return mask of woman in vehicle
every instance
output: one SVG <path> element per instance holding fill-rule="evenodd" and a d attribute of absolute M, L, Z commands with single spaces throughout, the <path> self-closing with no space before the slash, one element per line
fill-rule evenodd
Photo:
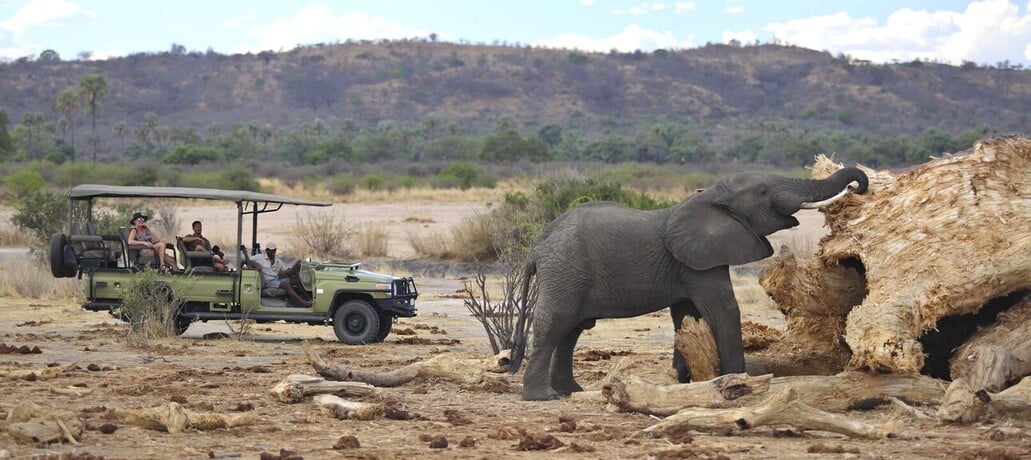
<path fill-rule="evenodd" d="M 129 231 L 127 238 L 127 243 L 131 245 L 136 244 L 144 246 L 154 253 L 160 269 L 166 267 L 173 271 L 178 272 L 180 270 L 175 259 L 165 251 L 166 243 L 154 234 L 145 223 L 149 217 L 139 212 L 133 214 L 130 222 L 133 227 Z"/>

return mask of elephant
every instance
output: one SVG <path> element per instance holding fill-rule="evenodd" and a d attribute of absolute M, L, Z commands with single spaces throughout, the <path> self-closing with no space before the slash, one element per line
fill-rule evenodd
<path fill-rule="evenodd" d="M 594 326 L 597 319 L 634 317 L 669 307 L 676 331 L 686 314 L 706 319 L 716 340 L 721 374 L 745 372 L 739 308 L 732 286 L 729 267 L 762 259 L 774 254 L 766 235 L 800 225 L 793 215 L 801 209 L 823 207 L 844 196 L 855 182 L 854 193 L 866 193 L 869 178 L 858 167 L 842 168 L 823 180 L 788 178 L 772 174 L 740 173 L 718 179 L 712 186 L 669 208 L 644 212 L 611 202 L 591 202 L 568 210 L 549 224 L 529 250 L 523 273 L 523 300 L 534 277 L 537 287 L 537 299 L 531 316 L 532 350 L 523 379 L 522 400 L 553 400 L 583 389 L 574 379 L 572 368 L 573 350 L 582 332 Z M 673 363 L 679 382 L 690 382 L 690 371 L 679 351 L 674 348 Z M 517 373 L 526 345 L 526 338 L 514 344 L 510 373 Z M 520 317 L 515 330 L 524 330 L 527 314 Z"/>

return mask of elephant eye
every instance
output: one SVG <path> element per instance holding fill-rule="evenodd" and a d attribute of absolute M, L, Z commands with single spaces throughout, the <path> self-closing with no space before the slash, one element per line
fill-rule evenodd
<path fill-rule="evenodd" d="M 768 194 L 768 190 L 766 186 L 761 186 L 759 190 L 759 194 L 762 196 L 764 196 Z"/>

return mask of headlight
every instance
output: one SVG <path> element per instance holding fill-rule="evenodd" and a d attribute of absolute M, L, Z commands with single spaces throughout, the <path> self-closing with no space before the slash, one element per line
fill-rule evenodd
<path fill-rule="evenodd" d="M 375 286 L 376 289 L 380 291 L 390 292 L 392 288 L 392 285 L 390 284 L 377 283 Z"/>

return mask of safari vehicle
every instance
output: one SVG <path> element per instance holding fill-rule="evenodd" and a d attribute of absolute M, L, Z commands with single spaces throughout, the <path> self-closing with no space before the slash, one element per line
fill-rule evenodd
<path fill-rule="evenodd" d="M 245 220 L 249 229 L 247 237 L 253 255 L 261 251 L 258 241 L 259 215 L 279 211 L 284 205 L 307 206 L 331 206 L 331 203 L 246 191 L 196 188 L 92 185 L 75 186 L 69 193 L 69 232 L 52 235 L 49 252 L 52 275 L 56 277 L 80 277 L 86 300 L 82 308 L 93 311 L 108 311 L 121 318 L 119 309 L 133 275 L 154 262 L 152 252 L 127 243 L 128 228 L 122 228 L 117 235 L 96 234 L 94 220 L 94 204 L 97 199 L 140 199 L 153 198 L 228 201 L 236 204 L 236 255 L 228 257 L 229 266 L 225 272 L 215 272 L 203 262 L 212 257 L 208 252 L 186 251 L 181 242 L 166 244 L 165 252 L 173 254 L 185 270 L 181 272 L 159 272 L 157 278 L 172 283 L 176 277 L 193 276 L 179 296 L 182 301 L 176 316 L 176 332 L 182 335 L 193 321 L 204 321 L 248 318 L 260 322 L 280 321 L 316 325 L 331 325 L 339 341 L 349 344 L 362 344 L 382 341 L 387 337 L 396 318 L 416 316 L 414 301 L 419 295 L 412 277 L 402 278 L 362 270 L 359 263 L 303 260 L 294 265 L 300 286 L 299 293 L 312 299 L 311 307 L 294 306 L 276 290 L 263 290 L 259 270 L 243 269 L 249 256 L 244 240 Z"/>

